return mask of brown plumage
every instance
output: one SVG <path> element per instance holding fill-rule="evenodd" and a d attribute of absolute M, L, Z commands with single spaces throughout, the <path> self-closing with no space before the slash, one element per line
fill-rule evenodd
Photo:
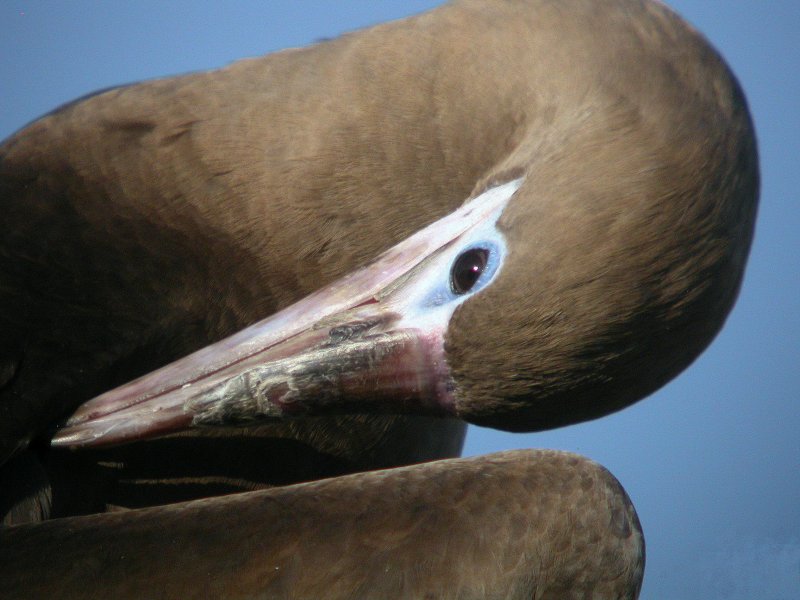
<path fill-rule="evenodd" d="M 551 2 L 459 0 L 440 9 L 313 46 L 237 63 L 225 69 L 118 88 L 67 105 L 23 129 L 0 146 L 0 194 L 4 219 L 0 250 L 0 448 L 0 506 L 17 521 L 103 510 L 107 505 L 137 507 L 457 455 L 463 439 L 464 422 L 425 416 L 434 412 L 509 430 L 535 430 L 592 418 L 626 406 L 654 390 L 688 365 L 718 332 L 736 296 L 752 235 L 759 187 L 755 141 L 744 97 L 724 63 L 700 36 L 659 3 L 618 0 Z M 279 310 L 351 271 L 484 191 L 521 176 L 523 180 L 496 224 L 509 249 L 493 281 L 457 308 L 445 331 L 443 349 L 452 403 L 415 415 L 367 414 L 375 405 L 347 406 L 352 414 L 314 417 L 233 430 L 198 429 L 128 446 L 67 455 L 45 448 L 54 426 L 83 402 Z M 93 494 L 76 504 L 76 486 Z"/>
<path fill-rule="evenodd" d="M 575 455 L 552 451 L 517 451 L 342 477 L 318 482 L 142 510 L 74 518 L 0 529 L 0 575 L 4 593 L 17 599 L 51 597 L 55 589 L 60 599 L 96 597 L 133 598 L 369 598 L 504 599 L 635 598 L 641 583 L 644 562 L 642 533 L 633 506 L 618 482 L 602 466 Z M 47 568 L 32 570 L 49 548 L 57 556 Z"/>

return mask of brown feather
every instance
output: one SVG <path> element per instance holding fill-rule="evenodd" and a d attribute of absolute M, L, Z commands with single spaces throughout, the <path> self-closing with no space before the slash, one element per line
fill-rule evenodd
<path fill-rule="evenodd" d="M 638 594 L 644 566 L 644 545 L 638 518 L 623 488 L 605 469 L 583 457 L 556 451 L 517 451 L 343 477 L 319 482 L 162 507 L 0 528 L 0 575 L 4 593 L 19 599 L 51 596 L 55 589 L 60 598 L 112 597 L 117 598 L 354 598 L 521 599 L 562 600 L 571 598 L 632 599 Z"/>

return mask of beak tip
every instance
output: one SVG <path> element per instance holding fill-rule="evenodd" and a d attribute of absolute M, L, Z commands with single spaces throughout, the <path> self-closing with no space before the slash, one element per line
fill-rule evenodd
<path fill-rule="evenodd" d="M 128 443 L 133 441 L 158 437 L 184 428 L 191 419 L 191 415 L 187 414 L 180 407 L 164 411 L 153 411 L 147 408 L 127 410 L 96 417 L 90 415 L 77 419 L 71 419 L 51 437 L 50 445 L 57 448 L 78 447 L 103 447 Z"/>
<path fill-rule="evenodd" d="M 50 446 L 57 448 L 62 448 L 78 446 L 90 446 L 99 436 L 75 428 L 67 424 L 64 428 L 57 431 L 50 440 Z"/>

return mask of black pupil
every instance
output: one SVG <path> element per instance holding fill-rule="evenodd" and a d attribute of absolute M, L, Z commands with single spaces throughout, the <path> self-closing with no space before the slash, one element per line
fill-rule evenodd
<path fill-rule="evenodd" d="M 451 284 L 453 291 L 457 294 L 463 294 L 469 291 L 473 287 L 483 271 L 485 269 L 488 257 L 488 251 L 481 248 L 473 248 L 459 255 L 453 265 L 451 272 Z"/>

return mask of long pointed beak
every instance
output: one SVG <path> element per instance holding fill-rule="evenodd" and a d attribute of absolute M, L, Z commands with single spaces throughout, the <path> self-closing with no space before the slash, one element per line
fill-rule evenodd
<path fill-rule="evenodd" d="M 464 246 L 489 237 L 497 247 L 503 243 L 494 225 L 521 181 L 516 180 L 490 190 L 387 251 L 371 265 L 354 272 L 285 309 L 221 341 L 83 404 L 53 437 L 53 446 L 105 446 L 158 436 L 192 427 L 245 424 L 250 422 L 352 412 L 378 412 L 455 415 L 454 386 L 444 356 L 444 335 L 453 312 L 463 297 L 455 298 L 450 285 L 451 266 Z"/>

